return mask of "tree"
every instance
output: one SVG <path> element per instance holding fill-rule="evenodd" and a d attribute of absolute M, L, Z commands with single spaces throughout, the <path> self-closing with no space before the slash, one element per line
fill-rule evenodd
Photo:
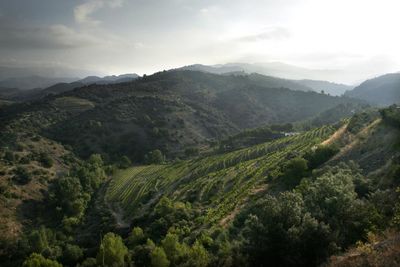
<path fill-rule="evenodd" d="M 201 267 L 205 267 L 209 264 L 210 260 L 210 258 L 207 251 L 200 242 L 196 241 L 191 248 L 189 254 L 189 259 L 187 263 L 185 264 L 186 266 Z"/>
<path fill-rule="evenodd" d="M 131 166 L 131 164 L 132 164 L 130 159 L 126 156 L 122 156 L 119 162 L 119 167 L 123 169 L 125 169 Z"/>
<path fill-rule="evenodd" d="M 318 167 L 327 161 L 339 151 L 339 149 L 334 145 L 326 145 L 322 146 L 319 146 L 313 151 L 306 154 L 305 157 L 308 161 L 308 166 L 310 169 L 314 169 Z"/>
<path fill-rule="evenodd" d="M 165 161 L 165 157 L 164 156 L 160 150 L 156 149 L 156 150 L 151 151 L 145 155 L 145 162 L 148 164 L 160 164 L 164 162 Z"/>
<path fill-rule="evenodd" d="M 53 187 L 51 189 L 52 197 L 55 205 L 63 210 L 63 215 L 79 217 L 83 215 L 84 210 L 85 210 L 90 197 L 87 193 L 84 193 L 80 182 L 78 177 L 63 177 L 56 180 Z"/>
<path fill-rule="evenodd" d="M 146 238 L 142 229 L 143 228 L 138 227 L 134 227 L 131 232 L 129 236 L 127 241 L 129 246 L 132 247 L 143 244 L 146 240 Z"/>
<path fill-rule="evenodd" d="M 172 233 L 168 233 L 165 237 L 161 242 L 163 248 L 172 266 L 177 266 L 182 262 L 183 262 L 188 255 L 189 251 L 189 250 L 188 246 L 179 242 L 179 239 L 177 235 Z"/>
<path fill-rule="evenodd" d="M 134 261 L 136 266 L 150 266 L 151 264 L 151 253 L 155 248 L 156 247 L 154 243 L 151 239 L 147 239 L 146 243 L 142 245 L 138 245 L 134 247 L 133 252 Z"/>
<path fill-rule="evenodd" d="M 79 246 L 75 245 L 67 244 L 64 249 L 63 254 L 63 264 L 64 262 L 66 263 L 70 266 L 72 266 L 78 262 L 83 256 L 83 252 L 81 248 Z"/>
<path fill-rule="evenodd" d="M 125 246 L 121 237 L 113 233 L 107 233 L 102 239 L 99 251 L 97 255 L 97 264 L 100 266 L 117 267 L 126 265 L 128 260 L 129 253 L 127 247 Z"/>
<path fill-rule="evenodd" d="M 62 267 L 62 265 L 56 261 L 44 258 L 42 255 L 36 253 L 32 253 L 23 263 L 22 267 Z"/>
<path fill-rule="evenodd" d="M 248 255 L 250 266 L 263 266 L 267 263 L 272 266 L 317 266 L 320 262 L 318 261 L 329 255 L 330 249 L 330 229 L 323 223 L 319 222 L 308 213 L 306 212 L 304 203 L 302 197 L 299 193 L 285 192 L 276 197 L 269 195 L 264 199 L 257 202 L 253 210 L 254 214 L 249 215 L 245 225 L 243 236 L 246 237 L 242 247 L 243 254 Z"/>
<path fill-rule="evenodd" d="M 4 159 L 9 162 L 12 163 L 10 162 L 14 162 L 15 158 L 14 153 L 10 151 L 6 151 L 4 155 Z"/>
<path fill-rule="evenodd" d="M 32 180 L 31 176 L 28 171 L 25 167 L 18 166 L 15 170 L 14 173 L 15 173 L 14 180 L 18 183 L 23 185 L 27 184 Z"/>
<path fill-rule="evenodd" d="M 151 253 L 151 265 L 154 267 L 168 267 L 170 264 L 170 262 L 167 257 L 165 252 L 164 252 L 163 248 L 159 247 L 156 247 Z"/>
<path fill-rule="evenodd" d="M 40 153 L 39 158 L 39 160 L 43 167 L 48 168 L 52 167 L 54 162 L 53 161 L 53 160 L 48 154 L 43 152 L 44 153 Z"/>
<path fill-rule="evenodd" d="M 292 159 L 286 164 L 284 168 L 283 175 L 284 183 L 290 188 L 292 188 L 298 184 L 303 177 L 307 175 L 308 166 L 307 165 L 307 160 L 304 160 L 306 159 L 299 157 L 297 157 Z"/>

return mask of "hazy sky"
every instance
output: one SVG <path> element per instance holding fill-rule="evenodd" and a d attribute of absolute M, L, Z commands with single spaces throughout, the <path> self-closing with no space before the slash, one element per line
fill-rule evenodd
<path fill-rule="evenodd" d="M 232 62 L 263 62 L 278 61 L 308 68 L 323 69 L 338 69 L 354 72 L 354 81 L 362 72 L 366 77 L 387 72 L 400 71 L 400 0 L 200 0 L 0 0 L 0 66 L 59 66 L 91 70 L 111 74 L 133 72 L 141 74 L 195 63 L 212 64 Z"/>

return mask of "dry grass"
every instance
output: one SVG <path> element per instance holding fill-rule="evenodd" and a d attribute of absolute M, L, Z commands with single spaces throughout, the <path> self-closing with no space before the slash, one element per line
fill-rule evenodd
<path fill-rule="evenodd" d="M 329 261 L 330 262 L 323 266 L 328 267 L 391 267 L 400 266 L 400 234 L 397 232 L 390 231 L 380 236 L 370 235 L 368 243 L 358 243 L 356 247 L 351 249 L 343 255 L 339 256 L 332 256 Z"/>

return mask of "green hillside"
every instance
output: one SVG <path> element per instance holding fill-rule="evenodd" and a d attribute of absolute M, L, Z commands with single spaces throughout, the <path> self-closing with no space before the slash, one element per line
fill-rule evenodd
<path fill-rule="evenodd" d="M 400 174 L 399 108 L 395 105 L 381 111 L 349 98 L 278 88 L 264 87 L 245 77 L 185 71 L 160 73 L 128 83 L 86 86 L 31 102 L 8 104 L 0 107 L 0 174 L 0 223 L 0 264 L 12 267 L 35 262 L 60 263 L 64 266 L 102 266 L 107 257 L 118 261 L 118 266 L 169 266 L 265 266 L 266 261 L 271 266 L 320 266 L 332 256 L 344 253 L 351 247 L 368 242 L 373 235 L 392 240 L 400 228 L 399 198 Z"/>
<path fill-rule="evenodd" d="M 388 106 L 394 104 L 398 104 L 400 100 L 400 73 L 390 73 L 392 74 L 387 74 L 371 79 L 365 81 L 356 87 L 352 90 L 348 91 L 345 95 L 355 98 L 361 99 L 375 105 L 380 106 Z"/>
<path fill-rule="evenodd" d="M 252 147 L 224 154 L 163 165 L 154 165 L 134 167 L 118 172 L 110 182 L 107 191 L 107 201 L 118 203 L 124 210 L 127 217 L 133 217 L 138 214 L 143 214 L 152 208 L 151 203 L 157 203 L 161 196 L 166 196 L 175 201 L 189 202 L 200 206 L 204 217 L 204 223 L 216 223 L 231 212 L 251 194 L 264 187 L 274 177 L 273 173 L 278 173 L 283 162 L 295 156 L 302 156 L 314 146 L 319 144 L 333 133 L 334 127 L 326 126 L 305 133 L 276 140 Z"/>
<path fill-rule="evenodd" d="M 270 83 L 259 75 L 246 76 L 222 75 L 190 71 L 169 71 L 157 73 L 128 83 L 100 85 L 90 85 L 57 95 L 51 95 L 37 101 L 13 105 L 0 110 L 0 119 L 4 125 L 10 125 L 15 130 L 29 127 L 33 131 L 72 147 L 79 156 L 86 158 L 95 153 L 100 153 L 108 160 L 117 161 L 123 156 L 128 156 L 132 161 L 143 162 L 145 154 L 158 148 L 169 158 L 184 157 L 184 151 L 189 147 L 206 147 L 211 143 L 246 129 L 260 127 L 268 124 L 297 122 L 316 116 L 322 112 L 342 104 L 356 105 L 360 102 L 353 99 L 342 97 L 334 97 L 313 92 L 293 91 L 289 89 L 271 87 Z M 259 77 L 254 81 L 253 76 Z"/>

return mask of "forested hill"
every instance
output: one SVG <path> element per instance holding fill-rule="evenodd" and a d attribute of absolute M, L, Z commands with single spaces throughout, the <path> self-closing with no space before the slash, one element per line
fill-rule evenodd
<path fill-rule="evenodd" d="M 6 106 L 1 112 L 2 124 L 17 127 L 29 128 L 53 139 L 72 146 L 79 155 L 86 157 L 93 153 L 100 153 L 106 157 L 117 158 L 125 155 L 135 161 L 141 161 L 146 153 L 157 148 L 170 157 L 179 156 L 184 149 L 193 146 L 205 145 L 209 142 L 238 132 L 243 129 L 252 128 L 274 123 L 284 123 L 301 121 L 315 116 L 340 104 L 358 104 L 356 100 L 343 97 L 335 97 L 314 92 L 293 91 L 285 88 L 270 88 L 264 79 L 253 79 L 246 76 L 220 75 L 193 71 L 165 71 L 127 83 L 85 86 L 54 96 L 49 96 L 36 102 Z"/>
<path fill-rule="evenodd" d="M 357 87 L 350 91 L 346 92 L 347 96 L 361 99 L 375 105 L 382 106 L 387 106 L 392 104 L 396 104 L 400 103 L 400 73 L 391 73 L 374 78 L 366 81 L 362 83 Z"/>

